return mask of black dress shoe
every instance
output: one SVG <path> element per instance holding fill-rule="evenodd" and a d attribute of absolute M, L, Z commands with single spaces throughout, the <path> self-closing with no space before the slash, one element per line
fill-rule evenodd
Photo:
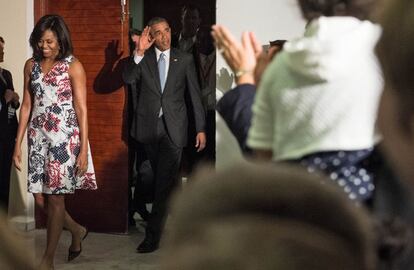
<path fill-rule="evenodd" d="M 138 253 L 149 253 L 154 251 L 158 249 L 159 245 L 158 241 L 156 241 L 148 237 L 146 237 L 138 246 L 136 250 L 137 250 Z"/>

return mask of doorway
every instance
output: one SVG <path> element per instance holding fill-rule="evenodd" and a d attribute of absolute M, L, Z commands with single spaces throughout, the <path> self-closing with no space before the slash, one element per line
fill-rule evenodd
<path fill-rule="evenodd" d="M 89 131 L 89 137 L 96 174 L 98 190 L 94 191 L 77 191 L 74 195 L 66 196 L 66 204 L 68 212 L 76 219 L 92 231 L 99 232 L 110 232 L 123 233 L 127 232 L 127 212 L 128 162 L 126 136 L 126 119 L 125 90 L 123 86 L 120 69 L 114 69 L 120 59 L 128 54 L 128 30 L 129 20 L 127 13 L 129 1 L 109 0 L 90 1 L 78 0 L 40 0 L 34 1 L 35 23 L 42 16 L 46 14 L 58 14 L 62 16 L 70 29 L 74 48 L 74 54 L 84 66 L 87 77 L 87 88 Z M 45 218 L 41 216 L 40 211 L 36 211 L 36 227 L 43 227 L 45 223 Z M 108 77 L 108 81 L 99 80 Z M 117 54 L 110 54 L 115 50 Z"/>

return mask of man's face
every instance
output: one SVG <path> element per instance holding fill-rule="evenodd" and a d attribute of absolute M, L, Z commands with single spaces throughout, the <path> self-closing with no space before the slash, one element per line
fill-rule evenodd
<path fill-rule="evenodd" d="M 3 62 L 4 60 L 4 43 L 0 41 L 0 62 Z"/>
<path fill-rule="evenodd" d="M 200 15 L 198 11 L 199 10 L 186 10 L 182 16 L 182 23 L 183 31 L 187 33 L 188 35 L 193 36 L 196 34 L 197 30 L 199 27 L 201 22 Z"/>
<path fill-rule="evenodd" d="M 151 26 L 151 37 L 155 40 L 154 44 L 160 51 L 164 51 L 170 48 L 171 44 L 171 30 L 167 22 L 161 22 L 155 24 Z"/>

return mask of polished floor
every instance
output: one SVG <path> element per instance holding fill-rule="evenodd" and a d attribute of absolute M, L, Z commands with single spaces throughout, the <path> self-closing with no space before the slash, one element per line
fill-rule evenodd
<path fill-rule="evenodd" d="M 157 270 L 161 251 L 157 251 L 153 253 L 145 254 L 136 253 L 135 249 L 142 240 L 144 236 L 144 229 L 143 224 L 137 221 L 137 226 L 131 230 L 129 234 L 125 235 L 94 233 L 90 233 L 82 245 L 83 250 L 80 256 L 71 262 L 67 262 L 67 250 L 70 244 L 71 238 L 70 233 L 66 231 L 63 232 L 55 257 L 55 269 L 58 270 L 84 269 L 91 270 L 97 269 L 102 270 L 121 270 L 125 269 L 144 270 Z M 25 236 L 27 243 L 35 253 L 31 256 L 34 256 L 36 263 L 40 260 L 46 244 L 46 230 L 35 230 L 27 233 Z"/>

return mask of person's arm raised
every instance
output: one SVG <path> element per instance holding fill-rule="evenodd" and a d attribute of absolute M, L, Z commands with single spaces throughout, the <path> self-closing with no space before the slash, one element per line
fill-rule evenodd
<path fill-rule="evenodd" d="M 141 57 L 144 56 L 146 50 L 150 48 L 154 42 L 155 40 L 151 37 L 150 33 L 150 29 L 151 30 L 149 26 L 146 26 L 143 31 L 140 38 L 138 43 L 135 45 L 137 45 L 135 51 L 134 50 L 134 55 L 141 56 Z"/>
<path fill-rule="evenodd" d="M 263 51 L 253 32 L 244 32 L 242 35 L 242 42 L 238 42 L 226 27 L 219 25 L 214 25 L 213 28 L 212 35 L 219 51 L 227 63 L 234 73 L 236 78 L 236 84 L 245 84 L 243 83 L 255 84 L 254 75 L 254 70 L 256 66 L 258 55 Z"/>

